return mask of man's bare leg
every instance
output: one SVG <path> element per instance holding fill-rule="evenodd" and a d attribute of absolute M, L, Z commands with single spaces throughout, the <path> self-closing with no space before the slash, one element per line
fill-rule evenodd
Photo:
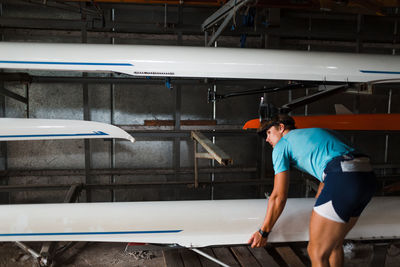
<path fill-rule="evenodd" d="M 358 217 L 352 217 L 346 225 L 347 225 L 347 230 L 344 236 L 343 240 L 341 240 L 338 244 L 333 250 L 329 258 L 330 267 L 331 266 L 343 266 L 344 264 L 344 256 L 343 245 L 345 236 L 347 236 L 348 232 L 353 228 L 356 223 L 358 219 Z"/>
<path fill-rule="evenodd" d="M 310 225 L 310 239 L 308 247 L 308 251 L 313 267 L 343 266 L 343 251 L 342 247 L 344 238 L 346 235 L 354 225 L 358 218 L 351 219 L 348 223 L 341 223 L 333 221 L 321 216 L 314 211 L 313 211 L 311 216 Z"/>

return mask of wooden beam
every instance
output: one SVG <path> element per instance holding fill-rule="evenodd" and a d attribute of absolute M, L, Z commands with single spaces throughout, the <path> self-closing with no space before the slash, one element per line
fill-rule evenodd
<path fill-rule="evenodd" d="M 219 267 L 219 265 L 211 260 L 206 258 L 207 257 L 200 256 L 199 258 L 202 266 L 205 267 Z M 211 256 L 212 257 L 216 257 L 214 253 L 211 248 L 207 247 L 208 248 L 201 248 L 200 250 L 205 253 Z"/>
<path fill-rule="evenodd" d="M 236 247 L 231 247 L 231 249 L 233 253 L 241 265 L 242 266 L 253 266 L 255 267 L 260 266 L 260 265 L 249 250 L 247 246 L 240 246 Z"/>
<path fill-rule="evenodd" d="M 179 253 L 178 249 L 166 249 L 168 250 L 163 250 L 163 253 L 165 265 L 167 267 L 184 267 L 184 265 L 180 256 Z"/>
<path fill-rule="evenodd" d="M 263 267 L 279 267 L 279 265 L 267 251 L 265 248 L 253 248 L 249 247 L 250 252 L 252 253 L 257 260 L 259 264 Z"/>
<path fill-rule="evenodd" d="M 182 249 L 180 254 L 183 262 L 184 264 L 184 266 L 198 267 L 202 267 L 199 257 L 196 252 L 191 251 L 188 249 Z"/>
<path fill-rule="evenodd" d="M 198 158 L 213 159 L 213 156 L 208 153 L 195 153 L 195 157 Z"/>
<path fill-rule="evenodd" d="M 306 267 L 306 266 L 301 260 L 290 247 L 286 246 L 284 247 L 277 247 L 275 248 L 276 250 L 287 264 L 288 264 L 288 266 L 302 267 Z"/>
<path fill-rule="evenodd" d="M 227 247 L 217 247 L 212 249 L 217 259 L 223 262 L 229 266 L 234 267 L 240 267 L 240 265 Z"/>
<path fill-rule="evenodd" d="M 214 159 L 220 164 L 226 166 L 233 163 L 233 162 L 232 158 L 222 150 L 214 144 L 207 138 L 201 133 L 197 131 L 192 131 L 191 134 L 192 139 L 196 140 L 212 157 Z"/>
<path fill-rule="evenodd" d="M 374 250 L 372 262 L 371 262 L 370 266 L 385 266 L 387 251 L 388 245 L 386 244 L 381 245 L 375 244 L 374 243 L 373 248 Z"/>

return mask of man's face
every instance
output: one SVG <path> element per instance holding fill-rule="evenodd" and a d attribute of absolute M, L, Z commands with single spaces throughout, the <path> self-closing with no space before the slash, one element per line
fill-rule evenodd
<path fill-rule="evenodd" d="M 282 138 L 283 134 L 283 130 L 280 129 L 283 127 L 279 126 L 272 126 L 266 131 L 267 135 L 266 142 L 268 142 L 274 149 L 274 147 L 279 141 Z"/>

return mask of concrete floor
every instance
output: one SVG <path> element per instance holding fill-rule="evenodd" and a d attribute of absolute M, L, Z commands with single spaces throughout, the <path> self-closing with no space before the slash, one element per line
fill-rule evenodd
<path fill-rule="evenodd" d="M 82 267 L 93 266 L 104 267 L 108 266 L 125 267 L 144 266 L 148 267 L 165 266 L 165 263 L 162 251 L 151 251 L 141 256 L 129 249 L 125 251 L 126 243 L 91 243 L 79 242 L 63 252 L 60 256 L 56 257 L 53 267 L 61 266 L 70 267 Z M 36 261 L 13 243 L 0 243 L 0 266 L 15 267 L 38 266 Z M 345 267 L 368 266 L 372 266 L 374 252 L 372 244 L 356 243 L 347 243 L 345 246 Z M 393 245 L 389 245 L 387 250 L 385 267 L 395 267 L 400 266 L 400 247 Z M 26 243 L 33 249 L 40 250 L 40 243 Z M 60 243 L 60 247 L 66 244 Z"/>

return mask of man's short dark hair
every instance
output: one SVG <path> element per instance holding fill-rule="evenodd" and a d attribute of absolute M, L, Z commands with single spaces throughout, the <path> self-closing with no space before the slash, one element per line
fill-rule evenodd
<path fill-rule="evenodd" d="M 263 120 L 260 125 L 261 126 L 257 129 L 257 133 L 263 138 L 267 138 L 267 136 L 266 131 L 273 126 L 278 126 L 282 123 L 285 127 L 285 129 L 291 130 L 296 129 L 294 119 L 290 116 L 286 114 L 278 114 L 268 120 Z"/>

